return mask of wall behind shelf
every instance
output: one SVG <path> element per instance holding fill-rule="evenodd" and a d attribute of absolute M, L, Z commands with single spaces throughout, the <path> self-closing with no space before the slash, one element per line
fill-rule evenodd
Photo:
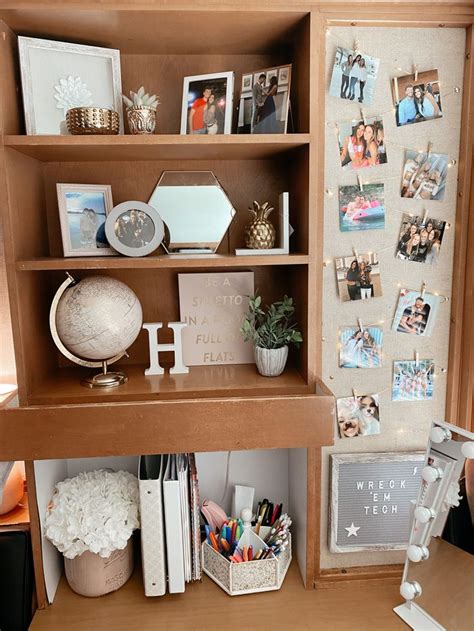
<path fill-rule="evenodd" d="M 441 303 L 432 337 L 426 338 L 391 332 L 391 321 L 395 312 L 400 286 L 416 290 L 426 281 L 428 291 L 450 296 L 453 270 L 454 228 L 445 232 L 437 266 L 394 259 L 403 212 L 422 215 L 425 206 L 433 217 L 454 223 L 456 210 L 457 180 L 457 165 L 449 169 L 445 200 L 427 202 L 400 198 L 400 186 L 405 147 L 425 150 L 429 141 L 433 142 L 433 151 L 458 159 L 459 152 L 462 93 L 453 93 L 454 86 L 463 86 L 465 29 L 333 28 L 327 37 L 326 70 L 326 121 L 330 123 L 359 119 L 359 102 L 338 99 L 327 94 L 337 45 L 350 48 L 357 39 L 363 52 L 374 57 L 382 56 L 372 105 L 364 105 L 365 117 L 383 114 L 388 164 L 362 170 L 362 181 L 385 182 L 385 230 L 340 233 L 338 215 L 338 186 L 357 184 L 356 172 L 341 170 L 336 133 L 334 127 L 326 127 L 326 167 L 325 188 L 332 190 L 333 195 L 325 199 L 324 259 L 332 261 L 324 270 L 323 338 L 323 379 L 337 397 L 352 396 L 352 387 L 359 393 L 380 393 L 381 435 L 336 440 L 333 448 L 325 448 L 323 454 L 321 541 L 321 568 L 330 568 L 397 563 L 405 561 L 404 551 L 330 554 L 328 543 L 330 453 L 350 453 L 425 450 L 431 420 L 444 420 L 447 375 L 437 371 L 433 400 L 424 402 L 391 402 L 392 359 L 413 359 L 416 349 L 422 358 L 433 358 L 438 367 L 447 367 L 450 323 L 450 302 Z M 393 109 L 390 78 L 402 75 L 396 67 L 409 71 L 416 62 L 420 71 L 438 69 L 444 118 L 397 129 Z M 351 256 L 353 246 L 360 254 L 370 251 L 379 252 L 383 297 L 342 304 L 337 294 L 334 257 Z M 339 326 L 357 326 L 358 316 L 365 326 L 383 320 L 384 342 L 383 351 L 387 354 L 380 369 L 343 369 L 338 367 L 337 345 Z"/>

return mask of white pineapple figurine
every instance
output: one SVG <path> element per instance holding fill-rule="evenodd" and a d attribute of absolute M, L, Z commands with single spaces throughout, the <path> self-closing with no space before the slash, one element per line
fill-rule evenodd
<path fill-rule="evenodd" d="M 143 85 L 137 92 L 130 91 L 130 98 L 125 95 L 121 95 L 126 108 L 130 134 L 150 134 L 154 133 L 156 122 L 156 110 L 160 102 L 158 95 L 145 93 Z"/>

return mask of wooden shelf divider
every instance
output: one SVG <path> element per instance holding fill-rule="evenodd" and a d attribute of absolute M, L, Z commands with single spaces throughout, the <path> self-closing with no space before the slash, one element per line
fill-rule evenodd
<path fill-rule="evenodd" d="M 202 160 L 213 159 L 226 160 L 259 159 L 272 157 L 310 143 L 310 135 L 306 133 L 289 134 L 249 135 L 242 134 L 193 136 L 172 134 L 97 136 L 47 135 L 28 136 L 24 135 L 5 135 L 4 145 L 43 162 L 120 161 L 142 161 L 162 159 L 171 160 Z"/>
<path fill-rule="evenodd" d="M 244 268 L 260 266 L 305 265 L 309 263 L 309 256 L 305 254 L 237 256 L 233 254 L 198 254 L 194 255 L 160 255 L 137 258 L 116 256 L 117 257 L 79 257 L 59 258 L 47 257 L 16 261 L 16 271 L 80 270 L 145 269 L 177 269 L 200 268 Z"/>

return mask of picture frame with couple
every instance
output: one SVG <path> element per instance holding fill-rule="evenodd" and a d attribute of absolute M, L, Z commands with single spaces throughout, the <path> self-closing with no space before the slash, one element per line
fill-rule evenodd
<path fill-rule="evenodd" d="M 402 77 L 394 77 L 393 82 L 393 97 L 395 108 L 395 114 L 397 127 L 441 118 L 443 116 L 441 100 L 440 87 L 437 70 L 428 71 L 406 75 Z"/>
<path fill-rule="evenodd" d="M 184 77 L 181 116 L 181 126 L 180 133 L 186 135 L 214 135 L 231 134 L 232 122 L 234 79 L 234 74 L 232 71 Z"/>

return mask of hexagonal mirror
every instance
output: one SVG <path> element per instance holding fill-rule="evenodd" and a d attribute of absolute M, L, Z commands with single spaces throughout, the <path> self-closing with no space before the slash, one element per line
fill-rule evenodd
<path fill-rule="evenodd" d="M 164 171 L 148 203 L 157 210 L 165 224 L 165 233 L 163 245 L 169 254 L 215 253 L 225 234 L 236 212 L 226 194 L 214 174 L 209 171 Z"/>

